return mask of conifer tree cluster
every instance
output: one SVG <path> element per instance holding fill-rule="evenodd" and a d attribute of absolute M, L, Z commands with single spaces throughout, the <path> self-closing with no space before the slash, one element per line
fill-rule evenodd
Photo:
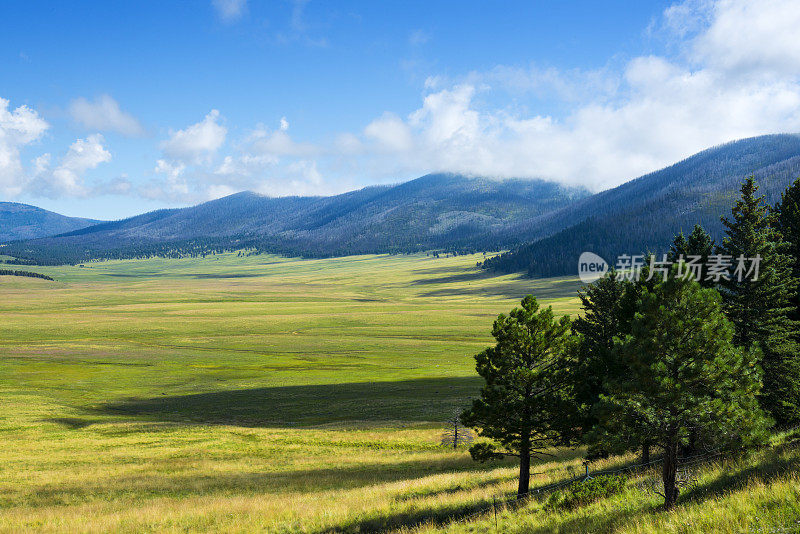
<path fill-rule="evenodd" d="M 474 458 L 482 461 L 511 455 L 520 457 L 519 497 L 527 493 L 531 458 L 557 444 L 587 445 L 588 458 L 641 448 L 645 463 L 653 446 L 661 453 L 664 505 L 670 509 L 677 501 L 676 473 L 681 454 L 711 448 L 741 450 L 764 440 L 770 427 L 782 428 L 800 423 L 800 296 L 800 178 L 788 188 L 776 206 L 766 206 L 752 177 L 741 185 L 741 196 L 732 208 L 731 217 L 722 220 L 727 233 L 719 244 L 698 224 L 688 236 L 677 234 L 667 257 L 672 267 L 667 277 L 650 276 L 646 266 L 638 279 L 613 272 L 578 291 L 583 313 L 573 321 L 555 319 L 550 308 L 542 309 L 531 295 L 508 316 L 500 315 L 493 328 L 496 345 L 476 356 L 478 373 L 487 381 L 479 399 L 462 416 L 462 422 L 489 440 L 476 442 L 471 449 Z M 693 276 L 686 266 L 691 262 L 707 265 L 713 261 L 727 261 L 732 267 L 744 260 L 749 261 L 748 273 L 730 271 L 721 276 Z"/>

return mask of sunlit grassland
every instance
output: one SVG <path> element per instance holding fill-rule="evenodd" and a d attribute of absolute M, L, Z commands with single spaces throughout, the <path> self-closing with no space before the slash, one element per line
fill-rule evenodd
<path fill-rule="evenodd" d="M 473 267 L 480 257 L 377 256 L 314 260 L 227 254 L 198 259 L 158 259 L 88 263 L 84 267 L 28 268 L 54 277 L 56 281 L 0 276 L 0 392 L 4 401 L 0 419 L 0 528 L 11 531 L 35 527 L 51 530 L 120 531 L 164 530 L 313 531 L 413 524 L 483 505 L 487 496 L 513 489 L 514 467 L 474 464 L 465 451 L 446 451 L 437 445 L 443 419 L 465 404 L 478 388 L 471 356 L 489 344 L 491 320 L 532 291 L 561 313 L 576 313 L 575 279 L 529 280 L 515 276 L 491 277 Z M 547 472 L 564 470 L 566 464 L 551 462 Z"/>
<path fill-rule="evenodd" d="M 484 514 L 495 498 L 514 495 L 517 468 L 513 463 L 477 464 L 465 450 L 446 450 L 438 444 L 444 420 L 476 394 L 479 384 L 472 355 L 490 344 L 493 317 L 512 308 L 526 293 L 533 293 L 561 314 L 579 312 L 575 279 L 530 280 L 514 276 L 491 276 L 474 268 L 480 257 L 372 256 L 317 260 L 227 254 L 198 259 L 158 259 L 88 263 L 84 267 L 28 268 L 56 278 L 56 282 L 0 275 L 0 531 L 165 532 L 336 532 L 415 531 L 540 533 L 561 532 L 794 532 L 800 530 L 800 459 L 796 437 L 775 437 L 777 447 L 743 459 L 701 465 L 698 488 L 684 494 L 675 511 L 662 513 L 659 496 L 639 489 L 633 478 L 624 493 L 572 511 L 553 512 L 535 500 L 518 509 Z M 533 487 L 581 474 L 581 451 L 560 450 L 534 463 Z M 636 460 L 632 455 L 595 462 L 593 470 L 620 467 Z"/>
<path fill-rule="evenodd" d="M 544 500 L 532 500 L 521 507 L 500 509 L 496 519 L 492 512 L 466 522 L 453 522 L 443 525 L 432 524 L 414 528 L 413 532 L 438 533 L 491 533 L 495 532 L 537 534 L 560 532 L 580 533 L 589 532 L 612 532 L 622 534 L 693 533 L 719 533 L 730 534 L 753 533 L 800 533 L 800 439 L 796 432 L 792 435 L 778 434 L 765 449 L 740 457 L 726 457 L 693 466 L 691 470 L 697 482 L 690 488 L 684 488 L 678 507 L 668 512 L 662 511 L 663 498 L 649 489 L 660 474 L 658 468 L 629 478 L 625 489 L 622 493 L 570 511 L 546 509 Z"/>

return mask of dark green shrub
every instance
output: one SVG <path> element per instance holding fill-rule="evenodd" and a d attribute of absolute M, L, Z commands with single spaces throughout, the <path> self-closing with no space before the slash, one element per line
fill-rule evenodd
<path fill-rule="evenodd" d="M 599 476 L 585 480 L 573 483 L 564 490 L 557 491 L 550 495 L 545 504 L 545 509 L 573 509 L 585 505 L 621 492 L 624 488 L 626 478 L 620 475 L 599 475 Z"/>

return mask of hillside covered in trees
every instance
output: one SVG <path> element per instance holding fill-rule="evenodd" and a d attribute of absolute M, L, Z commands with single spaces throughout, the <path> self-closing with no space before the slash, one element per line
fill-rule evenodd
<path fill-rule="evenodd" d="M 105 223 L 51 238 L 8 244 L 6 250 L 17 258 L 43 263 L 73 263 L 94 258 L 135 257 L 159 254 L 194 254 L 221 249 L 252 248 L 262 251 L 314 257 L 372 253 L 410 252 L 435 249 L 462 251 L 477 250 L 497 250 L 524 242 L 517 227 L 589 195 L 588 191 L 539 180 L 510 180 L 502 181 L 445 174 L 429 175 L 396 186 L 377 186 L 330 197 L 293 197 L 271 198 L 246 191 L 189 208 L 156 211 L 120 221 Z"/>
<path fill-rule="evenodd" d="M 594 252 L 613 264 L 618 254 L 667 253 L 672 237 L 681 231 L 688 233 L 696 223 L 703 225 L 716 240 L 724 233 L 720 217 L 727 212 L 738 193 L 738 188 L 745 176 L 754 175 L 769 203 L 773 204 L 780 198 L 780 194 L 800 173 L 800 135 L 781 134 L 749 138 L 706 150 L 664 169 L 638 178 L 615 188 L 597 194 L 539 218 L 528 234 L 530 243 L 484 262 L 486 268 L 503 272 L 525 271 L 532 276 L 550 276 L 576 273 L 578 257 L 584 251 Z"/>
<path fill-rule="evenodd" d="M 99 223 L 100 221 L 89 219 L 69 217 L 33 206 L 25 204 L 9 202 L 0 202 L 0 243 L 17 240 L 45 237 L 81 229 Z"/>

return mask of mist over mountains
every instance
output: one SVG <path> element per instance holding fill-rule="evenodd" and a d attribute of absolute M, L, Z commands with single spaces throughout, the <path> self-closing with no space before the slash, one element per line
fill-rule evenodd
<path fill-rule="evenodd" d="M 245 248 L 294 256 L 318 257 L 374 253 L 400 253 L 426 251 L 473 252 L 510 251 L 485 262 L 487 268 L 503 272 L 523 271 L 535 276 L 574 274 L 579 253 L 589 250 L 612 262 L 617 255 L 665 251 L 677 231 L 690 231 L 695 223 L 702 223 L 716 239 L 721 237 L 720 215 L 729 214 L 743 178 L 754 173 L 769 202 L 775 202 L 788 184 L 800 175 L 800 135 L 780 134 L 745 139 L 709 149 L 670 166 L 598 194 L 541 180 L 495 180 L 448 174 L 432 174 L 394 186 L 376 186 L 330 197 L 266 197 L 246 191 L 188 208 L 160 210 L 118 221 L 95 224 L 90 220 L 38 214 L 41 222 L 32 233 L 31 215 L 19 227 L 0 210 L 0 240 L 27 239 L 6 244 L 2 251 L 28 263 L 75 263 L 92 259 L 194 254 Z"/>
<path fill-rule="evenodd" d="M 584 251 L 595 252 L 613 265 L 618 254 L 665 253 L 674 236 L 681 230 L 688 234 L 698 222 L 718 241 L 724 236 L 720 216 L 730 216 L 732 206 L 738 197 L 740 184 L 749 175 L 754 175 L 767 202 L 774 204 L 788 185 L 800 175 L 800 135 L 782 134 L 756 137 L 733 142 L 706 150 L 664 169 L 643 176 L 614 188 L 580 200 L 571 205 L 538 218 L 528 234 L 530 243 L 485 262 L 485 267 L 503 272 L 525 271 L 532 276 L 546 276 L 576 274 L 578 256 Z"/>

